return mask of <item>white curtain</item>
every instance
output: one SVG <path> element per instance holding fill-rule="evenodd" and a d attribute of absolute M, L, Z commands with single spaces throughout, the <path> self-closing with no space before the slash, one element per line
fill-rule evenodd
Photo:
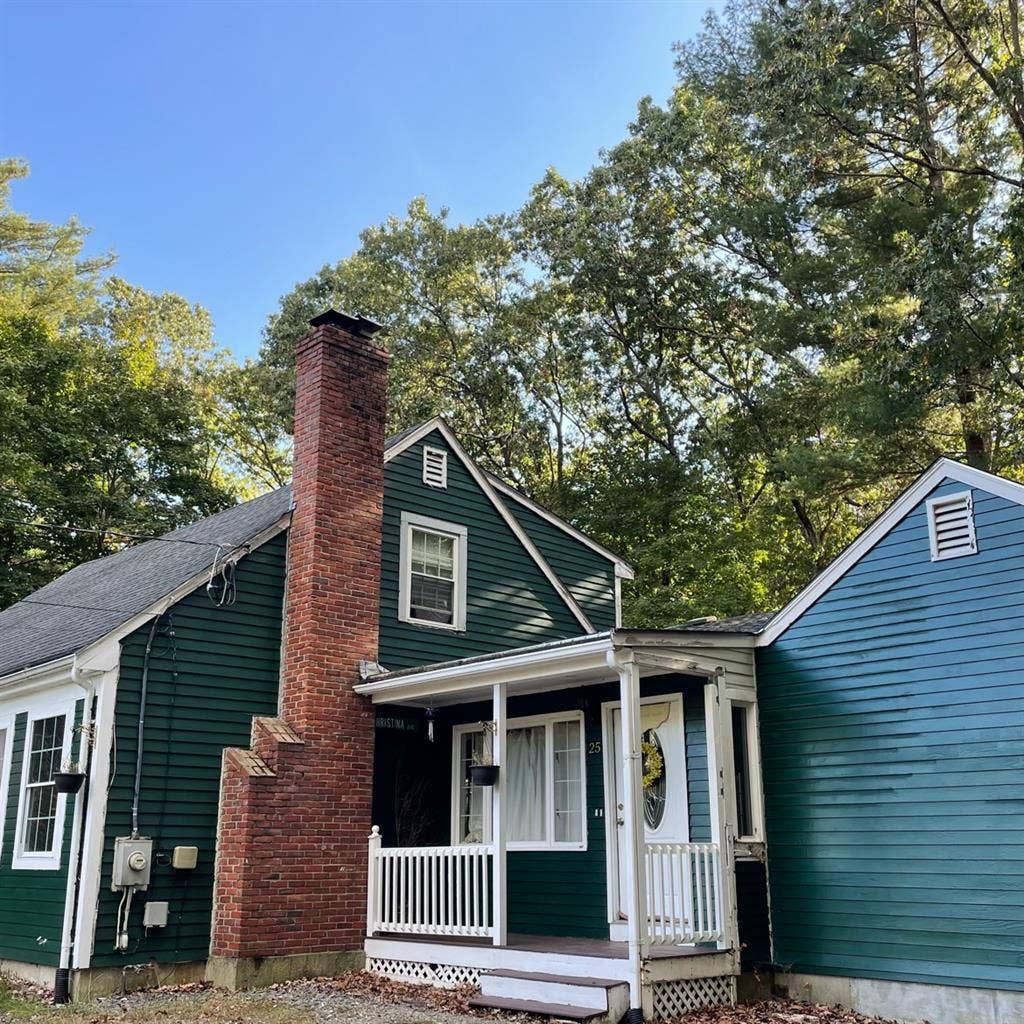
<path fill-rule="evenodd" d="M 545 804 L 546 730 L 542 725 L 536 727 L 513 729 L 508 732 L 508 756 L 507 791 L 509 810 L 509 841 L 541 841 L 545 839 Z"/>

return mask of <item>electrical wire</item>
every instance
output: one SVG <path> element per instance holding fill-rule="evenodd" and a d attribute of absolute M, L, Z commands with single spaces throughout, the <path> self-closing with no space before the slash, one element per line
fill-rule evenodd
<path fill-rule="evenodd" d="M 185 544 L 197 546 L 222 548 L 235 546 L 222 541 L 201 541 L 183 538 L 137 534 L 115 530 L 24 520 L 0 516 L 0 523 L 37 529 L 89 534 L 141 542 L 149 542 L 154 541 L 175 544 Z"/>

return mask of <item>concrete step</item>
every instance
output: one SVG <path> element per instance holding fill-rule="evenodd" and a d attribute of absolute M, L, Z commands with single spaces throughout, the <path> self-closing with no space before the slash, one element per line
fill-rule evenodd
<path fill-rule="evenodd" d="M 469 1005 L 475 1008 L 500 1010 L 510 1012 L 528 1013 L 549 1018 L 554 1021 L 588 1022 L 586 1024 L 598 1024 L 609 1019 L 607 1011 L 590 1009 L 531 1000 L 502 997 L 491 997 L 479 996 L 469 999 Z"/>
<path fill-rule="evenodd" d="M 557 1019 L 580 1021 L 610 1021 L 616 1024 L 628 1008 L 628 985 L 620 980 L 556 975 L 508 970 L 494 970 L 481 975 L 481 993 L 474 1005 L 542 1014 Z"/>

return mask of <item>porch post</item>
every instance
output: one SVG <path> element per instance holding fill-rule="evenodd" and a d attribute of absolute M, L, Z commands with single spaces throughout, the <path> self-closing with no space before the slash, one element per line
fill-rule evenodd
<path fill-rule="evenodd" d="M 619 673 L 622 735 L 623 823 L 627 856 L 627 887 L 624 904 L 627 916 L 630 974 L 630 1023 L 643 1020 L 642 1001 L 643 963 L 647 953 L 648 911 L 646 897 L 645 835 L 642 813 L 642 758 L 639 692 L 639 670 L 632 651 L 619 650 L 608 653 L 609 664 Z"/>
<path fill-rule="evenodd" d="M 493 713 L 494 729 L 492 746 L 493 762 L 499 766 L 497 780 L 492 789 L 492 844 L 493 848 L 492 899 L 493 945 L 504 947 L 507 943 L 507 818 L 505 804 L 507 777 L 507 704 L 505 683 L 498 683 L 493 686 Z"/>
<path fill-rule="evenodd" d="M 712 837 L 719 847 L 720 878 L 718 890 L 723 905 L 718 914 L 724 938 L 718 943 L 719 948 L 731 949 L 737 957 L 739 948 L 735 869 L 734 831 L 731 808 L 735 806 L 732 746 L 732 724 L 724 670 L 718 668 L 705 687 L 705 725 L 707 740 Z"/>

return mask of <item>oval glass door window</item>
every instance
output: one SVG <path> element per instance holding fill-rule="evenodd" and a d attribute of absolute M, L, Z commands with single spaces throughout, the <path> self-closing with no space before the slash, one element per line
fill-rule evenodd
<path fill-rule="evenodd" d="M 643 733 L 642 740 L 645 749 L 643 758 L 644 786 L 644 816 L 647 827 L 657 829 L 664 819 L 666 806 L 666 776 L 664 751 L 656 730 L 650 729 Z"/>

